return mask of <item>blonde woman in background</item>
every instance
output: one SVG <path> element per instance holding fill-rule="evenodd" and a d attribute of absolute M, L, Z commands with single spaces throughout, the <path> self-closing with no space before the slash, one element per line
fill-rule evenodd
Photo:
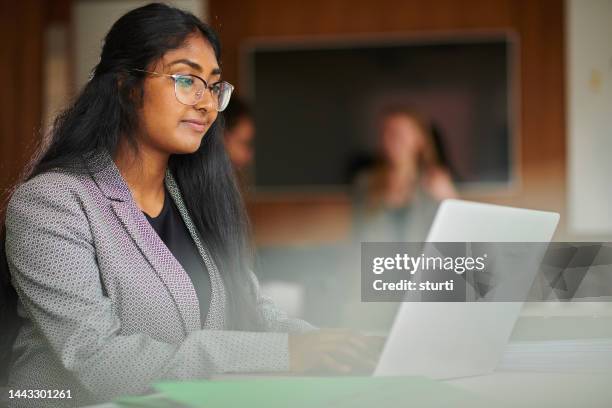
<path fill-rule="evenodd" d="M 443 163 L 441 149 L 436 143 L 429 122 L 418 114 L 404 107 L 392 107 L 385 110 L 380 117 L 378 138 L 380 150 L 380 159 L 376 164 L 357 174 L 354 185 L 354 239 L 359 242 L 417 242 L 424 241 L 440 201 L 444 199 L 457 197 L 457 192 L 452 182 L 449 170 Z M 383 333 L 389 331 L 399 303 L 393 302 L 361 302 L 361 279 L 354 266 L 346 268 L 346 279 L 350 281 L 349 298 L 345 305 L 342 319 L 343 325 L 357 329 Z"/>
<path fill-rule="evenodd" d="M 457 192 L 454 186 L 448 168 L 442 163 L 441 150 L 434 139 L 429 122 L 419 114 L 402 106 L 387 108 L 382 114 L 379 121 L 379 143 L 381 160 L 375 165 L 358 174 L 355 181 L 355 238 L 361 241 L 421 241 L 425 238 L 439 202 L 444 199 L 457 197 Z"/>

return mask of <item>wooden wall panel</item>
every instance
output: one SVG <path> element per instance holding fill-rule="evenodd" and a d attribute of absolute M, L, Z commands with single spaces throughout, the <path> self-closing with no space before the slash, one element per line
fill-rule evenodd
<path fill-rule="evenodd" d="M 509 191 L 490 193 L 467 193 L 466 198 L 499 203 L 557 210 L 565 215 L 565 176 L 566 172 L 564 50 L 564 2 L 560 0 L 379 0 L 375 2 L 363 0 L 310 0 L 306 2 L 274 0 L 209 0 L 210 23 L 219 31 L 224 49 L 224 76 L 231 81 L 238 82 L 240 44 L 252 37 L 326 36 L 371 33 L 378 34 L 454 32 L 480 30 L 509 30 L 518 34 L 520 45 L 520 66 L 519 70 L 520 90 L 520 154 L 519 169 L 521 181 L 517 187 Z M 338 199 L 332 206 L 324 195 L 298 200 L 280 196 L 270 200 L 261 197 L 251 201 L 250 207 L 256 238 L 262 244 L 286 243 L 293 230 L 293 242 L 327 241 L 348 236 L 349 204 L 348 198 Z M 306 206 L 311 214 L 316 209 L 320 215 L 320 228 L 313 228 L 313 216 L 301 217 Z M 327 227 L 328 219 L 334 216 L 344 220 Z"/>
<path fill-rule="evenodd" d="M 468 193 L 466 197 L 490 202 L 553 209 L 565 214 L 565 176 L 566 172 L 564 50 L 564 6 L 562 0 L 380 0 L 374 3 L 363 0 L 314 0 L 304 1 L 258 0 L 209 0 L 210 23 L 219 31 L 224 47 L 224 75 L 229 81 L 238 82 L 239 47 L 246 39 L 254 37 L 327 36 L 371 33 L 375 34 L 428 33 L 470 30 L 514 30 L 520 38 L 520 163 L 521 182 L 515 190 L 495 194 Z M 14 181 L 37 141 L 41 118 L 43 49 L 44 25 L 50 21 L 68 20 L 71 0 L 25 0 L 18 2 L 2 1 L 0 32 L 0 74 L 5 82 L 0 97 L 0 193 L 4 191 Z M 250 209 L 258 241 L 264 243 L 335 240 L 347 236 L 350 225 L 350 210 L 348 197 L 319 195 L 299 198 L 291 197 L 256 197 L 251 202 Z"/>
<path fill-rule="evenodd" d="M 0 196 L 3 203 L 8 186 L 15 182 L 20 171 L 31 154 L 38 139 L 42 106 L 43 34 L 46 8 L 44 1 L 30 0 L 14 1 L 3 1 L 0 16 L 0 76 L 3 85 L 0 94 Z"/>
<path fill-rule="evenodd" d="M 3 85 L 0 94 L 0 219 L 2 219 L 3 204 L 6 200 L 8 190 L 16 181 L 25 164 L 29 159 L 40 139 L 44 101 L 45 31 L 50 24 L 70 25 L 70 12 L 73 0 L 27 0 L 17 1 L 1 0 L 0 19 L 0 77 Z"/>
<path fill-rule="evenodd" d="M 515 31 L 519 39 L 519 163 L 520 184 L 508 191 L 489 193 L 468 193 L 465 198 L 504 204 L 556 210 L 565 215 L 565 178 L 566 166 L 565 109 L 564 2 L 560 0 L 379 0 L 374 2 L 363 0 L 310 0 L 306 2 L 274 0 L 209 0 L 210 21 L 220 34 L 224 49 L 223 61 L 225 78 L 238 83 L 240 47 L 245 40 L 255 37 L 328 36 L 332 35 L 422 33 L 503 30 Z M 283 244 L 316 241 L 329 241 L 348 236 L 350 207 L 348 197 L 336 196 L 331 205 L 327 196 L 312 196 L 300 199 L 278 196 L 271 199 L 256 197 L 251 202 L 250 209 L 257 241 L 261 244 Z M 311 214 L 319 211 L 322 217 L 316 228 Z M 329 222 L 329 214 L 336 214 L 338 222 Z M 560 236 L 564 236 L 564 226 L 560 225 Z"/>

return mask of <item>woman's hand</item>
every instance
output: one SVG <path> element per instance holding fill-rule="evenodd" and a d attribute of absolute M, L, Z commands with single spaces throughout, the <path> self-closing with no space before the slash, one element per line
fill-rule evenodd
<path fill-rule="evenodd" d="M 343 374 L 367 374 L 372 372 L 376 365 L 385 340 L 382 336 L 366 336 L 348 329 L 323 329 L 300 334 L 289 334 L 289 348 L 290 370 L 293 373 L 317 372 Z"/>

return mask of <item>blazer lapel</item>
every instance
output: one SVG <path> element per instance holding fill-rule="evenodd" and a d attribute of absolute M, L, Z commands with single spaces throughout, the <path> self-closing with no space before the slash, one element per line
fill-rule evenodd
<path fill-rule="evenodd" d="M 211 300 L 205 324 L 205 328 L 221 330 L 225 328 L 225 311 L 226 301 L 225 290 L 222 278 L 214 261 L 200 237 L 183 200 L 180 190 L 174 178 L 169 170 L 167 170 L 165 181 L 168 190 L 178 209 L 189 232 L 197 247 L 201 257 L 203 258 L 209 274 L 211 285 Z"/>
<path fill-rule="evenodd" d="M 166 286 L 180 313 L 186 334 L 201 327 L 198 298 L 192 283 L 189 277 L 151 226 L 144 215 L 137 206 L 125 181 L 108 153 L 102 153 L 93 159 L 92 163 L 102 164 L 92 172 L 92 177 L 100 189 L 111 201 L 111 208 L 125 229 L 158 276 Z"/>

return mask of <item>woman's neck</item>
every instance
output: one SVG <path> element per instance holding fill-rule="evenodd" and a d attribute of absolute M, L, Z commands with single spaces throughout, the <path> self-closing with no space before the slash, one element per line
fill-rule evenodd
<path fill-rule="evenodd" d="M 388 188 L 397 189 L 407 188 L 415 183 L 417 178 L 419 177 L 417 166 L 413 163 L 388 163 L 386 168 L 387 184 Z"/>
<path fill-rule="evenodd" d="M 151 215 L 159 213 L 163 205 L 164 197 L 164 181 L 166 170 L 168 164 L 169 154 L 141 145 L 137 153 L 132 150 L 126 143 L 122 143 L 118 148 L 113 158 L 114 161 L 127 184 L 135 201 L 140 209 Z"/>
<path fill-rule="evenodd" d="M 383 172 L 382 186 L 382 199 L 386 206 L 391 207 L 400 207 L 405 205 L 413 198 L 416 187 L 418 175 L 418 170 L 414 163 L 396 163 L 388 162 Z"/>

